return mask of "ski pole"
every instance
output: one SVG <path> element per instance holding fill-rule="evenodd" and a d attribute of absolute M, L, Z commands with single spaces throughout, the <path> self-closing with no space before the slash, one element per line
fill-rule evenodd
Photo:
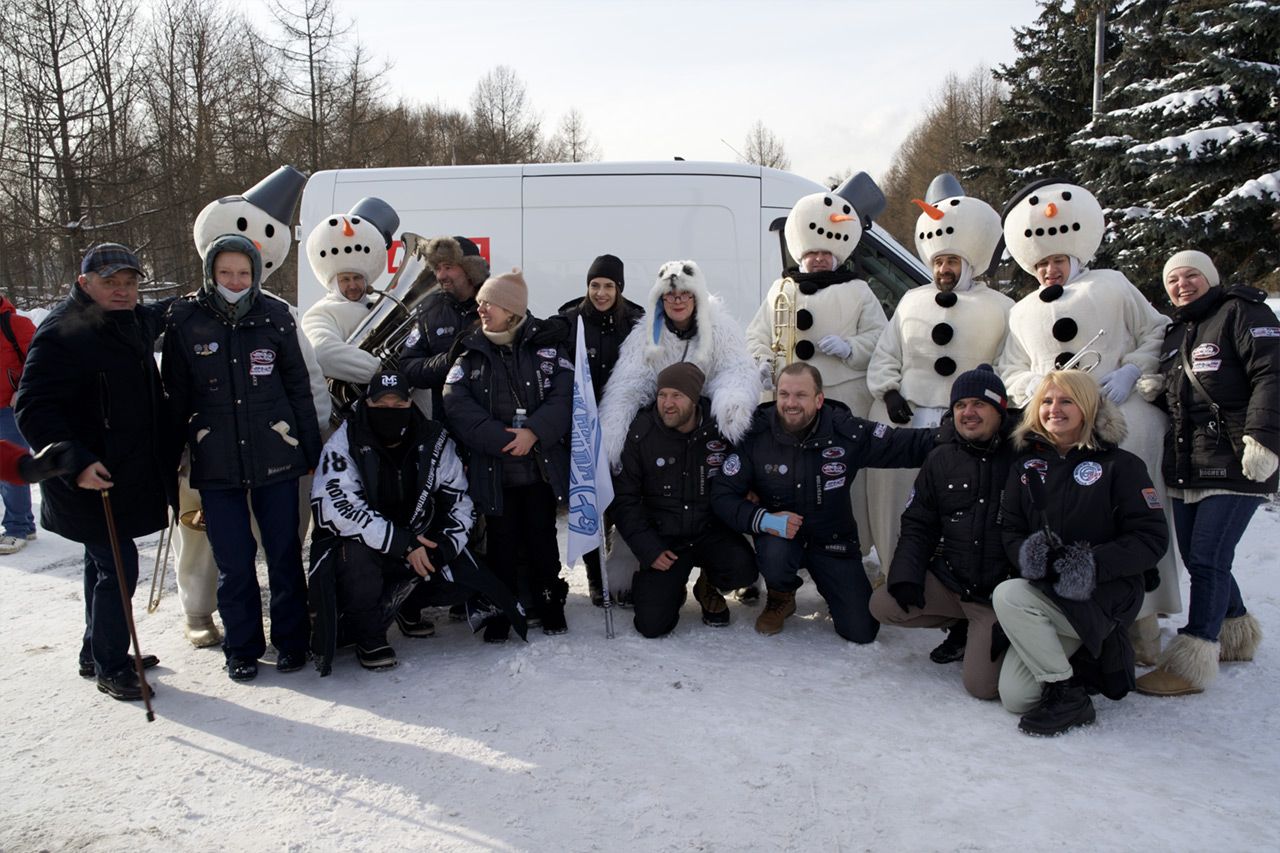
<path fill-rule="evenodd" d="M 127 591 L 127 581 L 124 573 L 117 531 L 108 490 L 104 488 L 101 492 L 106 520 L 106 524 L 113 555 L 123 610 L 133 645 L 135 670 L 139 681 L 146 710 L 146 720 L 153 723 L 155 717 L 151 704 L 151 691 L 146 681 L 130 597 Z"/>

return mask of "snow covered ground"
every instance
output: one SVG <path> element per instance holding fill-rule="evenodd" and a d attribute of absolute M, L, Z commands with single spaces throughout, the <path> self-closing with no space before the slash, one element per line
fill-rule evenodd
<path fill-rule="evenodd" d="M 135 602 L 144 651 L 159 654 L 155 723 L 147 724 L 141 704 L 109 701 L 75 671 L 82 616 L 80 548 L 45 532 L 23 552 L 0 559 L 0 662 L 5 676 L 0 711 L 0 850 L 547 850 L 1227 850 L 1275 850 L 1280 827 L 1280 572 L 1280 511 L 1271 504 L 1258 513 L 1237 555 L 1237 575 L 1251 608 L 1271 634 L 1254 663 L 1224 665 L 1219 681 L 1201 697 L 1161 700 L 1134 695 L 1116 704 L 1100 698 L 1097 725 L 1048 741 L 1020 735 L 1013 715 L 963 693 L 958 665 L 936 666 L 926 658 L 942 633 L 886 629 L 869 648 L 839 640 L 810 584 L 801 591 L 799 614 L 773 639 L 753 633 L 754 610 L 731 602 L 734 624 L 723 631 L 704 627 L 691 600 L 674 635 L 659 641 L 642 640 L 621 611 L 616 640 L 604 639 L 601 612 L 588 605 L 581 568 L 571 572 L 570 634 L 495 647 L 442 618 L 437 638 L 413 641 L 392 634 L 402 665 L 387 673 L 367 673 L 345 652 L 328 679 L 309 669 L 284 676 L 268 665 L 251 685 L 234 684 L 221 670 L 219 650 L 193 650 L 184 639 L 172 570 L 158 611 L 144 612 L 156 538 L 143 541 L 143 575 Z"/>

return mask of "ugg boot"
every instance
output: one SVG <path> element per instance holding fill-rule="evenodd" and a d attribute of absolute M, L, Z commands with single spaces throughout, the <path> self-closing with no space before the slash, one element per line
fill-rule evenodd
<path fill-rule="evenodd" d="M 1247 613 L 1243 616 L 1225 619 L 1221 629 L 1219 639 L 1221 661 L 1252 661 L 1263 636 L 1260 625 L 1252 614 Z"/>
<path fill-rule="evenodd" d="M 186 624 L 184 630 L 184 635 L 195 648 L 204 648 L 219 645 L 222 641 L 222 636 L 211 615 L 207 616 L 190 616 L 186 616 Z"/>
<path fill-rule="evenodd" d="M 1129 635 L 1135 656 L 1135 663 L 1140 666 L 1155 666 L 1160 654 L 1160 627 L 1157 617 L 1153 614 L 1135 621 L 1129 628 Z"/>
<path fill-rule="evenodd" d="M 773 635 L 782 632 L 784 620 L 796 612 L 795 599 L 795 593 L 769 589 L 767 593 L 767 600 L 764 609 L 756 620 L 755 627 L 756 631 L 765 635 Z"/>
<path fill-rule="evenodd" d="M 1219 644 L 1187 634 L 1178 634 L 1161 655 L 1156 669 L 1136 680 L 1136 689 L 1143 694 L 1157 696 L 1174 696 L 1199 694 L 1218 674 Z"/>

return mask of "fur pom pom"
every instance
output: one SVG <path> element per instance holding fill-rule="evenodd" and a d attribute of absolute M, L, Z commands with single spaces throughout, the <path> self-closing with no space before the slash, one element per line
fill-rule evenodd
<path fill-rule="evenodd" d="M 1019 566 L 1021 576 L 1028 580 L 1040 580 L 1046 576 L 1048 556 L 1052 546 L 1043 531 L 1036 531 L 1026 538 L 1019 549 Z"/>
<path fill-rule="evenodd" d="M 1088 543 L 1080 542 L 1066 547 L 1062 553 L 1054 562 L 1053 566 L 1059 576 L 1054 585 L 1054 592 L 1063 598 L 1074 601 L 1087 601 L 1096 589 L 1096 565 L 1091 547 Z"/>

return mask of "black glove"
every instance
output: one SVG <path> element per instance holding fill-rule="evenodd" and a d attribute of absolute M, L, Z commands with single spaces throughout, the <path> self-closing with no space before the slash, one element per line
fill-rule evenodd
<path fill-rule="evenodd" d="M 1067 546 L 1050 564 L 1058 577 L 1053 587 L 1055 593 L 1063 598 L 1074 601 L 1088 601 L 1096 589 L 1096 565 L 1091 547 L 1086 543 L 1078 543 Z"/>
<path fill-rule="evenodd" d="M 1050 539 L 1044 531 L 1036 531 L 1026 538 L 1020 547 L 1018 563 L 1021 577 L 1030 580 L 1044 580 L 1051 582 L 1057 579 L 1055 562 L 1060 553 L 1061 544 L 1056 534 Z"/>
<path fill-rule="evenodd" d="M 922 609 L 925 605 L 925 598 L 923 586 L 919 584 L 908 582 L 901 582 L 888 585 L 889 593 L 905 613 L 913 606 Z"/>
<path fill-rule="evenodd" d="M 75 473 L 74 468 L 75 456 L 72 443 L 68 441 L 58 441 L 50 444 L 33 456 L 23 456 L 18 463 L 19 474 L 27 483 L 36 483 L 53 477 L 66 476 Z"/>
<path fill-rule="evenodd" d="M 891 421 L 897 424 L 904 424 L 909 423 L 913 415 L 913 411 L 903 396 L 896 390 L 885 391 L 884 400 L 888 415 Z"/>

